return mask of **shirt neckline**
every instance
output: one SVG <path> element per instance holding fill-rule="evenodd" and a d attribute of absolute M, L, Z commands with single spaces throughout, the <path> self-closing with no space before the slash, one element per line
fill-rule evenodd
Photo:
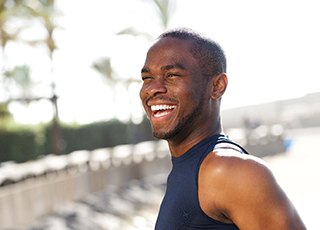
<path fill-rule="evenodd" d="M 213 140 L 217 141 L 219 137 L 224 136 L 223 134 L 216 134 L 205 138 L 193 146 L 183 154 L 181 156 L 177 157 L 171 157 L 172 163 L 175 164 L 179 163 L 195 155 L 194 152 L 194 150 L 202 147 L 207 145 L 209 143 L 213 141 Z"/>

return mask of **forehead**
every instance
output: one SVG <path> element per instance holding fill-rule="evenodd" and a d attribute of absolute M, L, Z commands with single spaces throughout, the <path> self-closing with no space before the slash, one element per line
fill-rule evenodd
<path fill-rule="evenodd" d="M 193 56 L 190 51 L 192 46 L 192 42 L 188 40 L 166 37 L 168 38 L 162 38 L 157 41 L 149 50 L 147 54 L 146 61 L 146 65 L 160 63 L 164 64 L 164 62 L 169 62 L 165 64 L 181 63 L 186 64 L 193 65 L 197 63 L 197 61 Z"/>

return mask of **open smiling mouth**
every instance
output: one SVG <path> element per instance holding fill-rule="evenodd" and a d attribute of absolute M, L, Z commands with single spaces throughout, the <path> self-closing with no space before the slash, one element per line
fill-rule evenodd
<path fill-rule="evenodd" d="M 162 104 L 164 105 L 153 105 L 151 106 L 152 116 L 156 118 L 158 118 L 163 117 L 167 115 L 175 109 L 177 107 L 174 105 L 168 105 Z"/>

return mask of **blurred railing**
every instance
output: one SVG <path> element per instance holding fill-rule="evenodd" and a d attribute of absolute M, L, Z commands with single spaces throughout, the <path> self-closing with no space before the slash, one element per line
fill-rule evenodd
<path fill-rule="evenodd" d="M 277 124 L 272 126 L 260 125 L 251 129 L 239 129 L 241 128 L 233 129 L 229 129 L 228 134 L 231 138 L 233 140 L 244 147 L 250 154 L 259 157 L 264 157 L 286 152 L 290 145 L 290 138 L 286 136 L 284 128 L 281 125 Z"/>
<path fill-rule="evenodd" d="M 49 155 L 37 160 L 17 164 L 13 162 L 9 162 L 3 163 L 0 167 L 0 229 L 19 229 L 30 224 L 38 218 L 53 211 L 60 206 L 69 201 L 81 199 L 87 195 L 101 191 L 109 186 L 122 186 L 133 179 L 141 179 L 158 174 L 162 174 L 170 169 L 170 162 L 167 143 L 163 141 L 148 141 L 133 145 L 121 145 L 111 148 L 104 148 L 91 151 L 82 150 L 72 152 L 66 155 Z M 252 154 L 261 157 L 277 154 L 286 151 L 283 129 L 279 126 L 275 126 L 269 127 L 261 126 L 248 132 L 248 131 L 238 129 L 236 130 L 229 130 L 230 138 L 241 144 Z"/>
<path fill-rule="evenodd" d="M 121 186 L 133 179 L 140 179 L 162 173 L 169 170 L 170 164 L 167 144 L 162 141 L 149 141 L 133 145 L 122 145 L 111 148 L 104 148 L 91 151 L 76 151 L 66 155 L 49 155 L 37 160 L 18 164 L 11 162 L 3 163 L 0 168 L 0 229 L 20 229 L 32 223 L 39 217 L 49 213 L 66 202 L 79 199 L 89 194 L 101 191 L 110 185 Z"/>

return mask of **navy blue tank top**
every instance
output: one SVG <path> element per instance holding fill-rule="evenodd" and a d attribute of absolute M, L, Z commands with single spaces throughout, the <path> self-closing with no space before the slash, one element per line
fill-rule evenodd
<path fill-rule="evenodd" d="M 203 140 L 194 146 L 184 154 L 177 158 L 172 157 L 172 169 L 167 180 L 167 187 L 165 195 L 161 205 L 155 228 L 157 230 L 181 230 L 204 229 L 235 230 L 239 228 L 236 225 L 232 224 L 227 224 L 213 219 L 205 214 L 200 207 L 198 196 L 198 173 L 203 160 L 214 148 L 219 143 L 230 143 L 236 145 L 241 152 L 247 153 L 242 147 L 232 142 L 225 135 L 214 135 L 216 136 L 209 137 Z"/>

